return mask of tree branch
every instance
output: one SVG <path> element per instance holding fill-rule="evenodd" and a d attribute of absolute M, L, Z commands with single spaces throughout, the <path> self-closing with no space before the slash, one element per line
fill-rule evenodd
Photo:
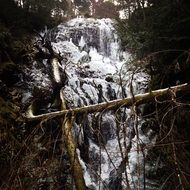
<path fill-rule="evenodd" d="M 117 109 L 121 107 L 128 107 L 134 104 L 137 106 L 141 104 L 147 103 L 155 100 L 155 97 L 159 97 L 166 98 L 166 99 L 171 95 L 171 91 L 174 91 L 175 93 L 190 92 L 190 85 L 187 83 L 184 84 L 175 86 L 169 88 L 161 89 L 142 94 L 135 95 L 134 97 L 131 97 L 123 99 L 119 99 L 103 103 L 76 108 L 59 111 L 43 114 L 34 116 L 33 111 L 33 105 L 30 105 L 26 112 L 24 116 L 25 117 L 27 121 L 42 120 L 51 119 L 57 117 L 62 117 L 66 115 L 77 115 L 81 114 L 88 113 L 100 112 L 104 110 L 113 110 Z"/>

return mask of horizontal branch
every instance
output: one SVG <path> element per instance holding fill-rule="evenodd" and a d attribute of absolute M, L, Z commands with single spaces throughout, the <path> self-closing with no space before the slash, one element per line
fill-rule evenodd
<path fill-rule="evenodd" d="M 169 88 L 161 89 L 142 94 L 135 95 L 134 97 L 131 97 L 123 99 L 119 99 L 111 101 L 98 104 L 91 105 L 82 107 L 65 110 L 53 112 L 48 113 L 39 115 L 33 115 L 32 106 L 32 105 L 29 107 L 25 114 L 25 116 L 26 120 L 30 121 L 39 120 L 43 120 L 50 119 L 55 117 L 59 117 L 71 114 L 76 115 L 80 114 L 89 113 L 101 112 L 105 110 L 113 110 L 117 109 L 121 107 L 128 107 L 134 105 L 132 104 L 138 105 L 150 102 L 150 101 L 154 101 L 156 96 L 163 97 L 163 99 L 166 95 L 171 95 L 171 92 L 177 93 L 178 92 L 186 92 L 190 90 L 190 85 L 186 83 L 181 85 L 175 86 Z"/>

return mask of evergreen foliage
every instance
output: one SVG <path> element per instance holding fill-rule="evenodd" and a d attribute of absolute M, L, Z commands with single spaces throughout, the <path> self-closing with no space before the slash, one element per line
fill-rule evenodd
<path fill-rule="evenodd" d="M 151 86 L 153 88 L 163 87 L 167 86 L 174 85 L 177 81 L 181 83 L 185 82 L 189 82 L 189 78 L 187 74 L 190 68 L 188 61 L 189 54 L 188 50 L 190 47 L 190 2 L 186 0 L 167 0 L 165 1 L 149 0 L 146 7 L 142 7 L 136 6 L 134 10 L 130 16 L 127 20 L 120 20 L 118 25 L 120 34 L 123 40 L 123 46 L 131 51 L 136 54 L 138 59 L 143 59 L 148 58 L 149 65 L 148 66 L 149 71 L 153 78 L 153 82 Z"/>

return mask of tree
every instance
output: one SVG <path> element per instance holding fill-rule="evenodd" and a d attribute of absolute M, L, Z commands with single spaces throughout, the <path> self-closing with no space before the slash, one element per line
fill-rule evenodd
<path fill-rule="evenodd" d="M 125 48 L 130 49 L 134 53 L 135 53 L 138 59 L 149 58 L 149 71 L 153 78 L 155 77 L 155 82 L 163 80 L 163 72 L 164 74 L 164 81 L 161 83 L 165 86 L 175 85 L 176 81 L 185 82 L 189 80 L 188 76 L 181 73 L 187 73 L 184 71 L 189 69 L 186 63 L 188 59 L 189 39 L 190 26 L 189 21 L 189 11 L 190 3 L 187 1 L 174 1 L 176 0 L 168 1 L 158 1 L 147 1 L 148 7 L 143 7 L 142 1 L 138 2 L 139 6 L 133 6 L 133 10 L 130 15 L 130 17 L 127 21 L 123 20 L 119 20 L 119 29 Z M 162 72 L 162 76 L 158 74 Z M 131 4 L 127 5 L 131 7 Z M 175 69 L 178 67 L 178 71 Z M 158 88 L 163 86 L 157 86 Z"/>
<path fill-rule="evenodd" d="M 75 6 L 78 10 L 79 14 L 84 15 L 84 16 L 87 15 L 87 16 L 90 15 L 90 7 L 91 3 L 90 0 L 74 0 L 74 4 Z"/>
<path fill-rule="evenodd" d="M 116 5 L 113 3 L 109 1 L 106 1 L 100 0 L 97 2 L 94 0 L 92 2 L 92 14 L 94 17 L 107 18 L 115 18 L 119 16 L 118 10 Z"/>

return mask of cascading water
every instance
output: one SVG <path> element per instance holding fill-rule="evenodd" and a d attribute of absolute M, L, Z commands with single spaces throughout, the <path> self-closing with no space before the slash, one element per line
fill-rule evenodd
<path fill-rule="evenodd" d="M 61 70 L 66 71 L 68 80 L 61 90 L 65 97 L 68 108 L 79 107 L 104 102 L 133 95 L 139 93 L 143 93 L 147 85 L 148 77 L 143 71 L 139 72 L 134 72 L 134 66 L 129 67 L 130 55 L 122 51 L 119 39 L 115 30 L 113 21 L 109 19 L 77 18 L 59 26 L 55 29 L 46 34 L 53 46 L 54 50 L 64 58 L 59 66 Z M 84 170 L 85 183 L 89 189 L 108 189 L 112 190 L 121 189 L 140 189 L 149 188 L 144 182 L 144 172 L 148 166 L 144 164 L 144 158 L 147 152 L 141 147 L 154 142 L 154 138 L 150 141 L 151 130 L 144 132 L 140 129 L 143 121 L 136 113 L 136 107 L 130 109 L 121 108 L 116 111 L 103 111 L 102 113 L 90 114 L 77 118 L 73 129 L 78 145 L 77 152 Z M 33 69 L 34 75 L 33 82 L 41 78 L 41 86 L 38 82 L 38 88 L 44 88 L 44 83 L 49 84 L 49 79 L 45 80 L 46 75 L 38 75 L 41 69 Z M 43 66 L 48 67 L 45 60 Z M 27 92 L 25 96 L 23 102 L 28 96 Z M 150 189 L 153 189 L 153 183 Z"/>

